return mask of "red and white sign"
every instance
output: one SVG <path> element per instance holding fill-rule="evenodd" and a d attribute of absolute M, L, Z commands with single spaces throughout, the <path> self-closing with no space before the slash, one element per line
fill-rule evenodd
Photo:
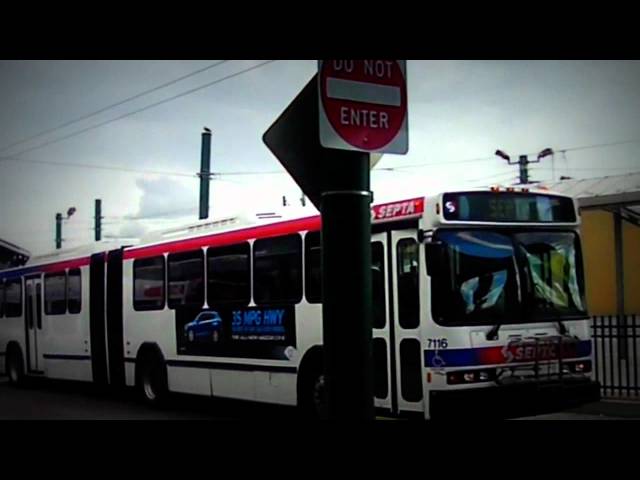
<path fill-rule="evenodd" d="M 320 142 L 323 147 L 350 150 L 405 154 L 408 150 L 406 61 L 396 60 L 319 60 L 319 80 Z"/>
<path fill-rule="evenodd" d="M 421 215 L 424 211 L 424 198 L 420 197 L 396 202 L 381 204 L 373 206 L 371 210 L 372 216 L 372 221 L 383 221 L 396 220 L 402 217 L 411 217 Z"/>

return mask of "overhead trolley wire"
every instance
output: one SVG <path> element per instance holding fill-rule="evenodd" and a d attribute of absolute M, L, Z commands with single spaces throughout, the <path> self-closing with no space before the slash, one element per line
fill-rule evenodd
<path fill-rule="evenodd" d="M 212 86 L 227 80 L 260 68 L 277 60 L 268 60 L 231 74 L 225 76 L 215 80 L 164 99 L 146 106 L 99 123 L 82 129 L 63 136 L 23 150 L 14 154 L 14 156 L 21 155 L 25 153 L 43 148 L 46 146 L 66 140 L 109 124 L 169 102 Z"/>
<path fill-rule="evenodd" d="M 59 125 L 47 129 L 0 148 L 0 153 L 8 150 L 13 147 L 30 141 L 53 132 L 87 119 L 134 100 L 186 79 L 214 68 L 228 61 L 229 60 L 223 60 L 206 66 L 206 67 L 193 71 L 187 74 L 152 88 L 141 92 L 122 100 L 104 107 L 97 110 L 65 122 Z"/>

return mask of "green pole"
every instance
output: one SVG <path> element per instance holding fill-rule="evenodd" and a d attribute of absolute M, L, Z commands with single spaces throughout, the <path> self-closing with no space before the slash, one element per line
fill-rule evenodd
<path fill-rule="evenodd" d="M 100 241 L 101 239 L 101 218 L 102 220 L 101 211 L 101 199 L 96 199 L 95 202 L 95 241 Z"/>
<path fill-rule="evenodd" d="M 528 157 L 525 155 L 521 155 L 519 158 L 520 180 L 520 184 L 528 184 L 529 180 L 528 173 Z"/>
<path fill-rule="evenodd" d="M 56 249 L 61 249 L 62 241 L 62 215 L 61 213 L 57 213 L 55 218 L 56 220 L 56 237 L 55 241 L 56 245 Z"/>
<path fill-rule="evenodd" d="M 199 214 L 199 219 L 206 219 L 209 215 L 209 200 L 210 178 L 210 160 L 211 138 L 211 130 L 207 129 L 202 134 L 201 160 L 200 183 Z"/>
<path fill-rule="evenodd" d="M 373 392 L 371 252 L 371 231 L 369 153 L 327 149 L 325 153 L 331 164 L 340 166 L 333 177 L 335 181 L 332 190 L 323 192 L 321 205 L 322 225 L 322 268 L 323 328 L 327 397 L 329 418 L 341 420 L 370 420 L 374 418 Z"/>

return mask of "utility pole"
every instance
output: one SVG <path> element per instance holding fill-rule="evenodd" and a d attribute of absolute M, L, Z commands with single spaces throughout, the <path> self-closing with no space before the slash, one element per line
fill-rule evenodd
<path fill-rule="evenodd" d="M 56 249 L 61 249 L 62 241 L 62 214 L 60 213 L 56 213 L 56 240 L 55 238 Z"/>
<path fill-rule="evenodd" d="M 210 161 L 211 139 L 211 130 L 204 126 L 204 131 L 202 134 L 201 161 L 201 168 L 198 174 L 200 178 L 199 218 L 200 219 L 206 219 L 209 215 L 209 193 L 211 172 L 210 171 Z"/>
<path fill-rule="evenodd" d="M 101 215 L 101 199 L 95 199 L 95 210 L 94 225 L 95 237 L 95 241 L 101 241 L 101 219 L 103 218 Z"/>
<path fill-rule="evenodd" d="M 507 161 L 509 165 L 519 164 L 519 184 L 530 184 L 528 165 L 532 163 L 539 163 L 541 159 L 554 153 L 551 148 L 547 148 L 538 153 L 537 160 L 529 160 L 527 155 L 520 155 L 518 161 L 512 162 L 509 155 L 500 150 L 496 150 L 495 155 L 500 157 Z"/>
<path fill-rule="evenodd" d="M 61 249 L 62 243 L 62 224 L 63 218 L 61 213 L 56 213 L 56 240 L 55 238 L 56 249 Z M 70 207 L 67 211 L 67 215 L 66 219 L 68 220 L 76 211 L 76 207 Z"/>

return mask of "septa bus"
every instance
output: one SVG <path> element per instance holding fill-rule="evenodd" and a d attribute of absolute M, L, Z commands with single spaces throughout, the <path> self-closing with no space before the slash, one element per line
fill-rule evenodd
<path fill-rule="evenodd" d="M 6 371 L 11 382 L 19 383 L 27 376 L 82 380 L 109 387 L 136 387 L 148 403 L 159 403 L 169 391 L 296 406 L 315 417 L 324 411 L 320 216 L 282 220 L 230 217 L 163 232 L 133 245 L 108 249 L 98 243 L 83 253 L 63 253 L 33 260 L 25 266 L 0 272 L 0 371 Z M 374 403 L 386 415 L 418 415 L 426 419 L 466 415 L 521 416 L 540 408 L 555 409 L 599 399 L 599 385 L 592 379 L 593 357 L 585 294 L 578 211 L 574 199 L 546 191 L 497 187 L 444 193 L 372 206 L 372 248 Z"/>

